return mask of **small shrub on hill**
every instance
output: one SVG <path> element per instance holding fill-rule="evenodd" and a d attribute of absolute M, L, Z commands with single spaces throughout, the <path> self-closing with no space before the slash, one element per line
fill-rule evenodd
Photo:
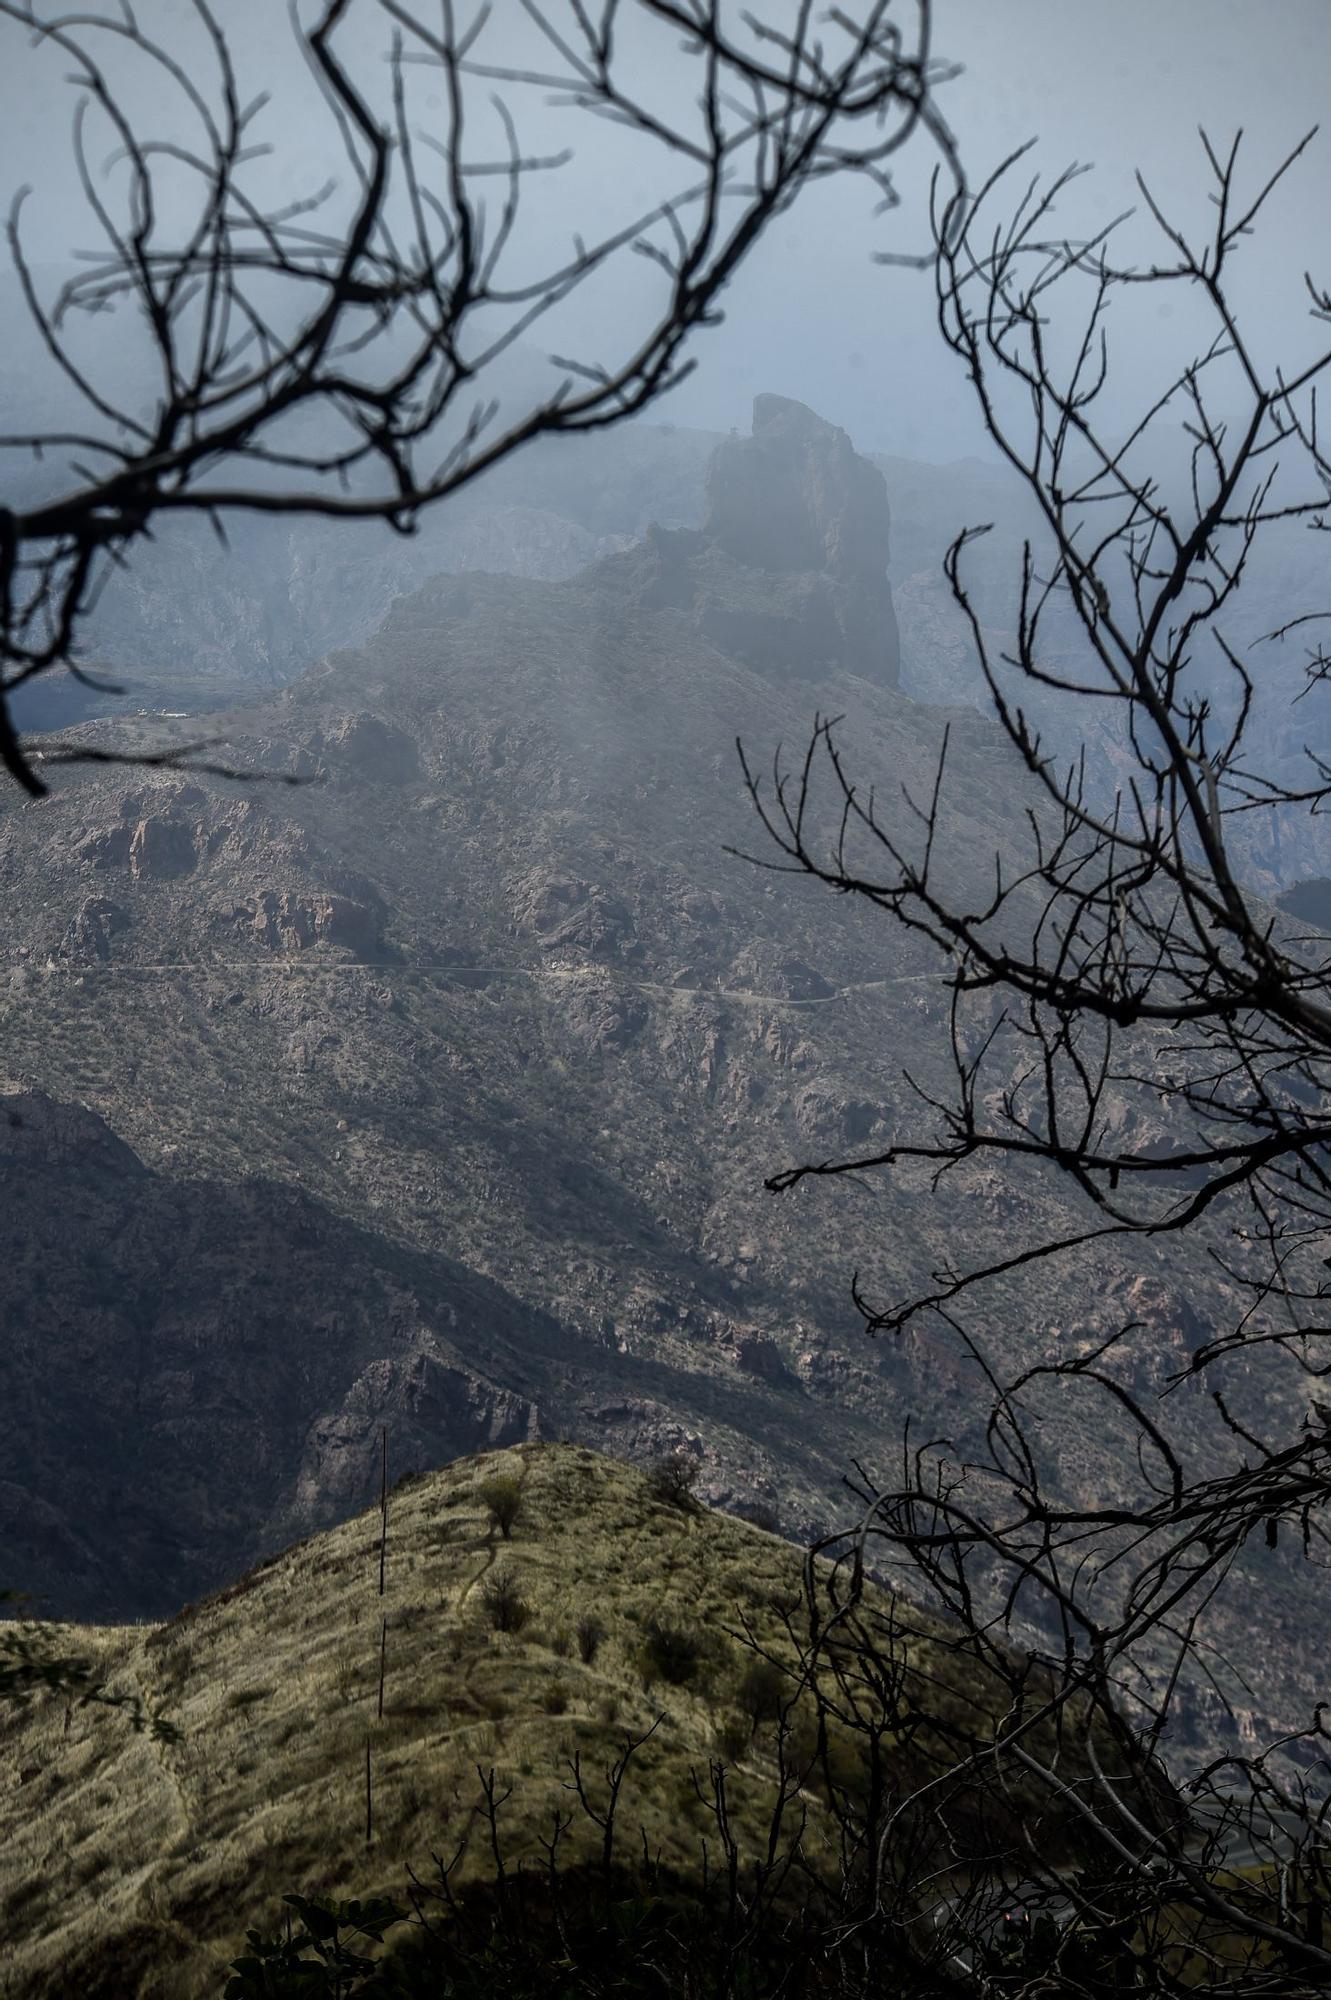
<path fill-rule="evenodd" d="M 648 1472 L 647 1479 L 649 1496 L 653 1501 L 685 1511 L 693 1511 L 698 1507 L 695 1491 L 701 1472 L 701 1464 L 687 1452 L 677 1449 L 657 1459 Z"/>
<path fill-rule="evenodd" d="M 516 1576 L 506 1569 L 500 1568 L 492 1572 L 481 1586 L 481 1598 L 489 1621 L 494 1630 L 504 1633 L 519 1633 L 530 1620 L 530 1608 L 523 1596 Z"/>
<path fill-rule="evenodd" d="M 646 1684 L 659 1679 L 673 1686 L 688 1686 L 698 1678 L 707 1655 L 705 1643 L 699 1635 L 658 1620 L 651 1620 L 647 1626 L 638 1655 L 639 1666 Z"/>
<path fill-rule="evenodd" d="M 517 1478 L 510 1476 L 496 1476 L 483 1482 L 480 1488 L 480 1497 L 487 1510 L 492 1524 L 499 1528 L 504 1539 L 510 1540 L 512 1529 L 520 1514 L 522 1506 L 521 1486 Z"/>
<path fill-rule="evenodd" d="M 755 1657 L 749 1661 L 740 1679 L 736 1695 L 739 1709 L 748 1718 L 753 1732 L 765 1722 L 773 1722 L 778 1719 L 791 1692 L 790 1682 L 778 1666 L 765 1658 Z"/>
<path fill-rule="evenodd" d="M 748 1747 L 752 1732 L 747 1718 L 741 1714 L 733 1713 L 722 1718 L 715 1726 L 714 1739 L 717 1756 L 724 1762 L 730 1764 L 738 1762 Z"/>
<path fill-rule="evenodd" d="M 334 1659 L 332 1676 L 334 1688 L 339 1698 L 348 1705 L 354 1703 L 360 1696 L 363 1677 L 363 1663 L 353 1648 L 345 1646 L 340 1648 Z"/>
<path fill-rule="evenodd" d="M 586 1614 L 579 1618 L 576 1628 L 576 1638 L 580 1660 L 588 1665 L 593 1663 L 605 1635 L 604 1627 L 594 1614 Z"/>

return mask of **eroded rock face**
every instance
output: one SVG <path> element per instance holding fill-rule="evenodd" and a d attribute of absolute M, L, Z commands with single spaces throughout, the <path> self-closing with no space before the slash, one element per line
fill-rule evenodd
<path fill-rule="evenodd" d="M 785 1385 L 793 1379 L 791 1370 L 777 1343 L 768 1335 L 756 1329 L 737 1327 L 724 1347 L 739 1369 L 764 1381 Z"/>
<path fill-rule="evenodd" d="M 606 565 L 596 573 L 610 589 L 617 583 L 646 610 L 682 610 L 719 650 L 773 677 L 816 680 L 841 671 L 894 687 L 899 681 L 899 643 L 888 575 L 889 513 L 885 483 L 879 470 L 855 452 L 847 434 L 801 404 L 771 395 L 755 400 L 752 436 L 724 441 L 714 452 L 707 471 L 707 514 L 701 530 L 652 528 L 618 565 Z"/>
<path fill-rule="evenodd" d="M 537 869 L 521 880 L 513 899 L 514 914 L 523 927 L 535 933 L 549 950 L 575 951 L 597 959 L 633 955 L 634 929 L 632 912 L 624 900 L 606 892 L 604 888 L 554 870 Z"/>
<path fill-rule="evenodd" d="M 130 867 L 135 879 L 172 879 L 191 873 L 196 865 L 197 853 L 194 829 L 187 823 L 170 815 L 141 819 L 134 831 L 129 848 Z"/>
<path fill-rule="evenodd" d="M 438 1354 L 422 1349 L 401 1358 L 383 1356 L 372 1361 L 353 1382 L 339 1408 L 319 1416 L 309 1427 L 297 1480 L 290 1526 L 305 1531 L 343 1519 L 374 1488 L 379 1462 L 381 1427 L 387 1427 L 391 1440 L 390 1479 L 481 1451 L 541 1440 L 538 1407 L 529 1400 Z"/>
<path fill-rule="evenodd" d="M 856 453 L 845 431 L 824 421 L 802 403 L 763 394 L 754 400 L 752 436 L 722 443 L 709 464 L 704 535 L 736 563 L 785 581 L 769 612 L 714 603 L 705 622 L 733 650 L 746 656 L 770 640 L 769 625 L 793 626 L 792 643 L 804 642 L 849 672 L 895 685 L 899 677 L 899 650 L 888 575 L 890 521 L 886 487 L 880 471 Z"/>
<path fill-rule="evenodd" d="M 104 963 L 111 958 L 111 939 L 128 927 L 128 914 L 118 905 L 106 897 L 86 898 L 77 915 L 69 924 L 64 941 L 64 949 L 72 959 Z"/>
<path fill-rule="evenodd" d="M 581 1054 L 616 1054 L 631 1046 L 646 1024 L 649 1011 L 640 995 L 589 979 L 568 989 L 561 1010 L 561 1025 L 571 1044 Z"/>
<path fill-rule="evenodd" d="M 99 869 L 107 869 L 123 865 L 129 861 L 131 842 L 134 836 L 134 828 L 125 824 L 90 831 L 75 847 L 75 856 Z"/>
<path fill-rule="evenodd" d="M 713 454 L 707 473 L 707 511 L 703 531 L 739 562 L 773 572 L 825 571 L 834 576 L 872 581 L 886 576 L 889 552 L 889 511 L 883 474 L 855 451 L 845 431 L 825 421 L 800 402 L 769 394 L 755 397 L 750 438 L 724 441 Z"/>
<path fill-rule="evenodd" d="M 375 912 L 351 898 L 328 894 L 300 894 L 296 892 L 265 890 L 259 894 L 251 923 L 255 935 L 269 950 L 286 953 L 297 952 L 318 944 L 343 946 L 360 959 L 374 958 L 380 946 L 380 922 Z"/>

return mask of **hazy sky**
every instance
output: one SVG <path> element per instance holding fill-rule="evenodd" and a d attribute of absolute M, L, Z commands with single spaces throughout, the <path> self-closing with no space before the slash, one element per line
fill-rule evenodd
<path fill-rule="evenodd" d="M 1326 0 L 954 0 L 939 0 L 935 13 L 937 49 L 965 64 L 965 74 L 940 95 L 974 181 L 1027 138 L 1039 137 L 1035 162 L 1053 172 L 1075 160 L 1096 166 L 1068 197 L 1069 221 L 1094 227 L 1137 199 L 1132 172 L 1140 166 L 1156 193 L 1200 216 L 1203 160 L 1197 127 L 1227 141 L 1240 126 L 1253 163 L 1271 164 L 1323 114 L 1331 88 L 1331 7 Z M 907 240 L 924 191 L 903 161 L 900 188 L 915 201 L 867 229 L 850 202 L 841 228 L 820 196 L 791 218 L 734 289 L 729 321 L 699 383 L 686 385 L 681 403 L 697 421 L 720 425 L 757 385 L 807 397 L 873 449 L 937 459 L 981 449 L 967 386 L 951 356 L 940 352 L 930 279 L 865 263 L 874 238 Z M 1268 309 L 1305 318 L 1302 271 L 1309 262 L 1331 276 L 1331 132 L 1321 132 L 1286 198 L 1272 208 L 1253 271 L 1262 270 Z M 911 164 L 925 170 L 923 150 Z"/>
<path fill-rule="evenodd" d="M 1081 183 L 1065 210 L 1070 229 L 1095 224 L 1133 199 L 1132 170 L 1140 165 L 1165 201 L 1204 213 L 1199 122 L 1224 142 L 1242 125 L 1254 172 L 1268 167 L 1319 115 L 1331 81 L 1331 0 L 979 0 L 936 0 L 935 49 L 965 67 L 940 98 L 974 179 L 1022 140 L 1039 137 L 1038 165 L 1052 172 L 1075 159 L 1095 163 L 1097 175 Z M 698 339 L 699 371 L 656 417 L 713 428 L 746 427 L 752 394 L 766 389 L 801 397 L 847 427 L 862 447 L 942 460 L 984 448 L 961 371 L 937 340 L 929 278 L 872 265 L 870 252 L 922 244 L 924 193 L 933 158 L 923 142 L 898 165 L 903 208 L 876 220 L 864 191 L 846 186 L 816 192 L 775 230 L 728 292 L 725 326 Z M 21 179 L 39 184 L 32 219 L 36 251 L 58 259 L 89 233 L 73 221 L 66 63 L 7 27 L 0 31 L 0 178 L 6 201 Z M 552 114 L 535 101 L 513 107 L 534 144 L 574 137 L 580 156 L 560 184 L 534 192 L 527 225 L 537 236 L 579 226 L 590 236 L 628 200 L 657 198 L 666 182 L 637 181 L 620 137 L 580 115 Z M 1270 326 L 1304 321 L 1301 272 L 1308 264 L 1331 280 L 1331 204 L 1325 202 L 1331 135 L 1320 135 L 1289 193 L 1274 209 L 1252 262 L 1252 294 Z M 314 175 L 322 158 L 317 102 L 284 53 L 290 40 L 281 0 L 216 0 L 219 15 L 244 53 L 248 84 L 270 83 L 276 97 L 268 128 L 287 185 Z M 588 307 L 584 326 L 613 355 L 617 312 L 629 313 L 643 283 L 641 261 Z M 521 60 L 532 46 L 519 0 L 495 0 L 489 36 Z M 144 0 L 144 14 L 190 40 L 188 0 Z M 694 70 L 669 48 L 650 66 L 658 90 L 681 90 Z M 385 40 L 371 0 L 360 0 L 368 54 Z M 792 17 L 793 0 L 758 0 L 764 20 Z"/>

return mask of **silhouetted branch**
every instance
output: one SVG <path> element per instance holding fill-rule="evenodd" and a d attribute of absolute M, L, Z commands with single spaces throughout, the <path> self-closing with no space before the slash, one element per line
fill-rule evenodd
<path fill-rule="evenodd" d="M 187 0 L 170 41 L 150 35 L 128 8 L 106 15 L 0 0 L 0 23 L 53 47 L 73 66 L 73 155 L 97 246 L 49 300 L 43 296 L 24 236 L 28 188 L 14 196 L 6 230 L 15 276 L 39 343 L 84 417 L 0 440 L 11 452 L 68 454 L 68 482 L 26 505 L 0 510 L 0 763 L 32 795 L 45 783 L 11 723 L 3 698 L 35 676 L 76 660 L 85 621 L 106 576 L 167 516 L 204 515 L 220 532 L 235 511 L 379 520 L 410 535 L 423 509 L 463 488 L 536 437 L 603 429 L 641 412 L 689 374 L 691 336 L 720 319 L 719 297 L 761 235 L 807 186 L 849 174 L 889 201 L 893 155 L 921 132 L 957 176 L 956 150 L 931 96 L 942 71 L 929 52 L 929 8 L 875 0 L 816 24 L 807 5 L 779 28 L 712 0 L 613 0 L 593 12 L 571 0 L 522 0 L 521 14 L 545 61 L 533 70 L 511 60 L 513 16 L 481 5 L 424 10 L 416 0 L 325 0 L 312 26 L 291 31 L 323 101 L 322 142 L 343 176 L 280 202 L 260 193 L 253 165 L 281 108 L 242 100 L 238 52 L 209 0 Z M 608 119 L 684 180 L 671 192 L 600 236 L 535 255 L 518 228 L 528 183 L 567 164 L 570 150 L 528 151 L 496 86 L 507 93 L 552 92 L 563 114 Z M 631 251 L 654 270 L 658 297 L 645 325 L 614 358 L 554 359 L 560 378 L 533 406 L 507 421 L 486 385 L 515 344 L 533 338 L 579 289 Z M 653 32 L 682 31 L 698 82 L 697 106 L 666 119 L 633 81 Z M 91 317 L 132 334 L 153 369 L 149 400 L 141 404 L 81 357 L 69 329 Z M 385 93 L 349 50 L 352 21 L 381 17 L 391 37 Z M 423 128 L 411 81 L 420 69 L 442 106 Z M 155 104 L 153 129 L 136 107 Z"/>
<path fill-rule="evenodd" d="M 1331 770 L 1310 750 L 1308 782 L 1253 762 L 1261 661 L 1222 629 L 1260 543 L 1289 524 L 1324 528 L 1331 473 L 1315 418 L 1331 348 L 1284 367 L 1265 362 L 1233 303 L 1232 264 L 1273 189 L 1303 156 L 1306 138 L 1249 190 L 1234 146 L 1222 157 L 1202 135 L 1215 221 L 1195 240 L 1141 187 L 1164 247 L 1144 269 L 1115 260 L 1118 222 L 1080 242 L 1060 235 L 1056 214 L 1076 171 L 1006 198 L 1022 156 L 934 207 L 939 327 L 973 382 L 987 431 L 1038 507 L 1041 537 L 1021 557 L 1013 650 L 999 654 L 968 585 L 968 555 L 983 527 L 958 534 L 944 563 L 994 714 L 1026 777 L 1022 830 L 995 860 L 988 892 L 962 896 L 942 860 L 953 781 L 946 733 L 929 797 L 889 807 L 857 779 L 833 720 L 819 719 L 799 760 L 776 756 L 770 778 L 739 752 L 770 864 L 857 898 L 932 944 L 949 991 L 948 1087 L 915 1085 L 920 1124 L 867 1155 L 796 1163 L 769 1177 L 770 1190 L 924 1162 L 937 1185 L 973 1161 L 994 1161 L 1032 1190 L 1028 1226 L 986 1257 L 960 1242 L 928 1284 L 893 1303 L 854 1293 L 867 1326 L 962 1353 L 978 1400 L 960 1441 L 903 1442 L 894 1476 L 862 1479 L 854 1561 L 922 1596 L 951 1623 L 943 1649 L 1003 1693 L 999 1728 L 951 1743 L 947 1783 L 962 1775 L 995 1833 L 989 1872 L 1021 1868 L 1046 1928 L 1009 1941 L 1011 1964 L 1058 1993 L 1102 1991 L 1111 1944 L 1123 1976 L 1154 1991 L 1311 1992 L 1331 1970 L 1320 1914 L 1328 1875 L 1323 1711 L 1250 1756 L 1229 1752 L 1192 1777 L 1196 1802 L 1182 1812 L 1169 1732 L 1186 1686 L 1237 1673 L 1205 1636 L 1217 1606 L 1254 1583 L 1254 1547 L 1276 1564 L 1286 1527 L 1307 1561 L 1326 1562 L 1331 1410 L 1307 1391 L 1325 1373 L 1331 1234 L 1331 963 L 1324 939 L 1300 936 L 1248 888 L 1239 826 L 1331 800 Z M 1140 1372 L 1148 1328 L 1126 1321 L 1080 1352 L 1013 1361 L 958 1317 L 995 1284 L 1132 1239 L 1200 1244 L 1235 1303 L 1233 1324 L 1197 1340 L 1183 1366 Z M 1134 417 L 1109 416 L 1111 308 L 1140 290 L 1185 287 L 1206 306 L 1213 337 Z M 1081 1823 L 1076 1883 L 1051 1869 L 1031 1826 L 1001 1819 L 1017 1788 Z M 1059 1462 L 1056 1445 L 1074 1421 L 1117 1454 L 1103 1491 Z M 1095 716 L 1114 762 L 1050 753 L 1041 725 L 1062 716 L 1080 739 Z M 1072 1219 L 1053 1227 L 1041 1213 L 1038 1175 L 1055 1176 L 1072 1198 Z M 910 1818 L 939 1783 L 929 1778 L 892 1812 Z M 1282 632 L 1328 615 L 1295 604 Z M 1182 428 L 1182 477 L 1169 457 Z"/>

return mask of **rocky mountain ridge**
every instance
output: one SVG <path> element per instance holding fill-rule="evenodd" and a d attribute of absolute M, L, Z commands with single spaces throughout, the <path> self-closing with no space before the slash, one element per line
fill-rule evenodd
<path fill-rule="evenodd" d="M 103 1542 L 85 1555 L 51 1518 L 15 1579 L 67 1606 L 138 1612 L 136 1575 L 90 1501 L 130 1454 L 139 1547 L 175 1538 L 177 1558 L 155 1557 L 153 1608 L 298 1524 L 365 1501 L 381 1427 L 425 1459 L 509 1424 L 638 1458 L 677 1444 L 697 1453 L 712 1503 L 772 1510 L 795 1538 L 845 1513 L 844 1473 L 896 1449 L 905 1416 L 964 1446 L 982 1410 L 974 1367 L 926 1328 L 897 1343 L 866 1341 L 847 1293 L 852 1270 L 870 1295 L 899 1297 L 925 1285 L 963 1240 L 978 1256 L 1008 1248 L 1016 1230 L 1072 1220 L 1068 1190 L 977 1164 L 936 1189 L 924 1168 L 771 1198 L 763 1178 L 793 1160 L 874 1148 L 921 1119 L 919 1091 L 948 1087 L 947 997 L 936 958 L 870 913 L 739 861 L 725 847 L 762 853 L 732 744 L 802 746 L 816 712 L 842 714 L 894 838 L 917 838 L 911 798 L 927 797 L 943 726 L 951 726 L 949 773 L 934 865 L 963 893 L 983 894 L 993 857 L 1022 828 L 1026 784 L 1002 738 L 972 708 L 926 709 L 895 685 L 890 647 L 868 658 L 851 644 L 886 587 L 886 502 L 839 432 L 792 406 L 766 409 L 754 441 L 797 487 L 750 477 L 751 447 L 723 444 L 713 482 L 713 528 L 664 530 L 565 580 L 445 575 L 394 601 L 375 636 L 216 723 L 236 764 L 295 785 L 66 767 L 48 800 L 0 806 L 6 1071 L 20 1091 L 91 1108 L 140 1164 L 94 1198 L 68 1160 L 45 1167 L 50 1228 L 11 1252 L 33 1275 L 8 1391 L 25 1411 L 25 1469 L 5 1501 L 15 1524 L 48 1508 Z M 987 1295 L 988 1324 L 1008 1355 L 1087 1351 L 1127 1315 L 1144 1320 L 1143 1367 L 1162 1373 L 1228 1305 L 1201 1245 L 1185 1271 L 1149 1243 Z M 770 497 L 773 524 L 815 524 L 780 571 L 726 547 L 734 492 Z M 1126 1476 L 1112 1429 L 1070 1420 L 1059 1456 L 1078 1491 L 1111 1493 Z M 71 1435 L 55 1385 L 89 1324 L 102 1347 L 83 1361 L 117 1415 Z M 743 620 L 784 602 L 801 637 L 776 666 Z M 1317 1654 L 1291 1633 L 1277 1692 L 1287 1707 L 1313 1689 Z M 175 1355 L 147 1413 L 121 1390 L 156 1352 Z M 144 721 L 86 724 L 91 740 L 124 749 L 149 740 Z M 188 1445 L 158 1415 L 176 1393 L 202 1411 Z M 142 1249 L 119 1202 L 122 1179 L 148 1220 Z M 20 1165 L 8 1223 L 24 1215 Z"/>

